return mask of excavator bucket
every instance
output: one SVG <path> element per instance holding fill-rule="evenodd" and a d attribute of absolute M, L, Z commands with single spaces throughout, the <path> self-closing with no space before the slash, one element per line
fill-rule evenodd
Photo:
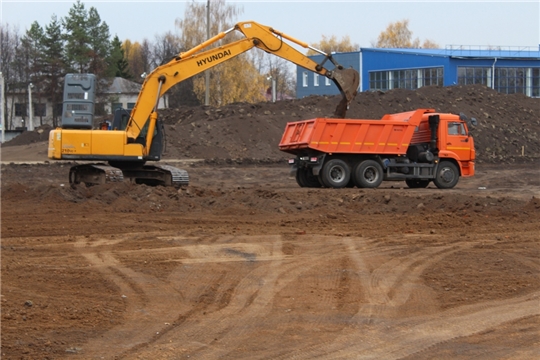
<path fill-rule="evenodd" d="M 359 85 L 359 74 L 356 70 L 352 68 L 344 69 L 341 67 L 336 67 L 332 72 L 333 80 L 339 89 L 343 97 L 342 99 L 336 108 L 334 115 L 337 118 L 345 118 L 348 107 L 350 103 L 356 96 Z"/>

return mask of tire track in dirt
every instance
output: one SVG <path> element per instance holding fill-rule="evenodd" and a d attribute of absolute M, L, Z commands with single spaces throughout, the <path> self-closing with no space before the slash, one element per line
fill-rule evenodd
<path fill-rule="evenodd" d="M 469 306 L 465 306 L 431 316 L 418 318 L 411 321 L 401 322 L 396 328 L 402 328 L 398 333 L 394 333 L 387 345 L 383 348 L 371 348 L 370 354 L 373 359 L 399 359 L 422 351 L 441 343 L 476 334 L 502 325 L 509 322 L 540 315 L 540 291 L 527 295 L 507 300 L 488 302 Z"/>
<path fill-rule="evenodd" d="M 368 359 L 396 359 L 456 338 L 475 334 L 511 321 L 540 314 L 538 303 L 538 293 L 514 299 L 465 306 L 449 311 L 388 321 L 398 315 L 397 308 L 406 304 L 421 285 L 420 276 L 425 269 L 453 253 L 473 246 L 481 242 L 471 242 L 425 248 L 413 254 L 407 255 L 406 260 L 395 259 L 384 263 L 370 272 L 369 258 L 382 249 L 367 250 L 363 239 L 347 238 L 343 240 L 347 244 L 365 290 L 365 303 L 355 317 L 357 325 L 355 330 L 351 332 L 344 331 L 340 337 L 322 344 L 297 350 L 279 358 L 310 359 L 316 358 L 345 359 L 361 357 Z M 422 302 L 427 299 L 418 298 L 418 306 L 423 306 Z M 356 251 L 357 247 L 363 247 L 363 251 Z M 496 312 L 498 316 L 491 316 L 491 312 Z"/>
<path fill-rule="evenodd" d="M 357 312 L 352 314 L 336 334 L 323 343 L 306 344 L 302 347 L 276 349 L 271 358 L 294 359 L 330 358 L 345 359 L 359 356 L 376 359 L 394 359 L 415 354 L 460 337 L 469 336 L 517 319 L 538 315 L 538 293 L 508 300 L 465 306 L 438 313 L 430 304 L 434 301 L 420 278 L 425 269 L 453 253 L 482 243 L 489 244 L 488 240 L 427 246 L 396 257 L 404 248 L 403 244 L 386 245 L 373 239 L 314 236 L 308 244 L 289 255 L 283 254 L 284 240 L 282 235 L 259 236 L 217 237 L 209 243 L 203 238 L 196 239 L 199 243 L 144 250 L 121 250 L 113 253 L 110 248 L 124 239 L 99 239 L 90 242 L 86 239 L 79 238 L 74 245 L 93 267 L 119 286 L 126 299 L 126 320 L 99 339 L 91 339 L 84 348 L 99 349 L 93 352 L 83 352 L 85 358 L 138 358 L 155 355 L 158 348 L 164 358 L 176 358 L 181 343 L 181 353 L 193 354 L 201 358 L 232 358 L 255 329 L 288 328 L 287 316 L 273 319 L 275 298 L 285 287 L 298 281 L 314 267 L 329 266 L 329 271 L 317 285 L 329 290 L 321 300 L 322 306 L 339 306 L 339 298 L 351 284 L 361 284 L 362 289 Z M 115 257 L 116 253 L 135 253 L 139 251 L 188 254 L 187 258 L 171 259 L 179 264 L 164 282 L 124 266 Z M 321 312 L 310 319 L 314 327 L 323 326 L 332 315 Z M 251 358 L 267 358 L 268 352 L 252 354 Z M 520 259 L 530 265 L 538 266 L 533 259 Z M 504 314 L 485 320 L 493 311 Z M 414 309 L 408 313 L 401 311 L 405 306 Z M 206 273 L 200 273 L 208 266 L 214 267 Z M 350 283 L 351 276 L 356 277 L 357 283 Z M 195 303 L 188 304 L 187 299 L 196 299 Z M 200 283 L 191 289 L 189 283 Z M 220 263 L 223 270 L 216 271 Z"/>
<path fill-rule="evenodd" d="M 183 309 L 179 300 L 181 295 L 167 284 L 155 278 L 133 270 L 122 265 L 114 256 L 113 252 L 107 248 L 124 240 L 120 239 L 111 240 L 99 239 L 94 242 L 88 242 L 86 238 L 79 238 L 75 244 L 76 249 L 81 253 L 94 268 L 119 287 L 121 293 L 126 302 L 126 309 L 125 318 L 122 324 L 111 329 L 100 338 L 92 338 L 85 344 L 81 357 L 88 358 L 110 359 L 121 357 L 123 353 L 127 352 L 134 348 L 146 343 L 162 330 L 165 323 L 172 323 Z"/>
<path fill-rule="evenodd" d="M 206 311 L 195 304 L 197 311 L 188 314 L 183 322 L 170 331 L 162 343 L 167 343 L 167 339 L 175 338 L 173 342 L 183 344 L 184 351 L 194 352 L 215 358 L 216 354 L 227 350 L 214 347 L 209 351 L 209 345 L 219 341 L 234 342 L 242 333 L 249 330 L 249 323 L 262 320 L 265 315 L 265 309 L 272 298 L 276 281 L 280 273 L 279 268 L 283 259 L 281 236 L 259 236 L 255 245 L 240 242 L 242 237 L 235 238 L 235 243 L 227 243 L 228 238 L 224 237 L 211 245 L 206 244 L 185 246 L 184 250 L 190 254 L 190 258 L 185 261 L 187 267 L 183 266 L 173 272 L 169 277 L 169 282 L 181 284 L 187 284 L 197 280 L 202 266 L 210 266 L 212 262 L 216 264 L 242 261 L 245 266 L 233 267 L 234 271 L 224 272 L 223 278 L 204 278 L 208 285 L 205 289 L 226 279 L 228 286 L 215 286 L 213 297 L 206 305 Z M 201 288 L 196 286 L 193 290 L 186 289 L 185 298 L 198 299 L 201 295 Z M 226 303 L 216 307 L 212 300 L 219 298 L 226 291 L 231 292 Z M 138 356 L 144 356 L 147 352 L 151 354 L 155 351 L 151 347 L 138 352 Z M 235 249 L 232 253 L 226 249 Z M 251 254 L 247 259 L 244 254 Z M 201 319 L 201 312 L 206 316 Z M 232 261 L 231 256 L 238 258 Z M 213 273 L 217 272 L 214 265 Z"/>
<path fill-rule="evenodd" d="M 263 263 L 256 268 L 243 274 L 241 279 L 233 290 L 229 303 L 223 308 L 212 314 L 208 314 L 202 322 L 199 317 L 185 326 L 189 331 L 189 338 L 184 339 L 183 328 L 170 335 L 175 338 L 175 342 L 189 344 L 185 346 L 192 348 L 185 350 L 205 358 L 218 358 L 227 354 L 237 342 L 239 347 L 242 338 L 249 336 L 252 328 L 268 322 L 267 317 L 272 308 L 272 304 L 275 294 L 290 281 L 296 278 L 287 279 L 287 274 L 296 272 L 298 268 L 306 268 L 306 264 L 311 260 L 306 259 L 301 263 L 287 261 L 282 252 L 283 243 L 280 235 L 274 236 L 258 236 L 256 242 L 252 236 L 251 241 L 260 244 L 262 240 L 270 243 L 272 247 L 271 254 L 274 260 L 269 260 L 267 255 Z M 228 344 L 224 349 L 217 345 L 217 341 Z M 198 339 L 195 343 L 191 338 Z"/>
<path fill-rule="evenodd" d="M 317 235 L 313 242 L 319 244 L 316 249 L 298 256 L 285 256 L 282 251 L 284 242 L 279 234 L 274 236 L 248 236 L 250 242 L 261 246 L 268 243 L 267 248 L 272 248 L 268 255 L 262 255 L 263 263 L 248 271 L 235 268 L 235 274 L 228 274 L 227 278 L 241 274 L 242 278 L 235 286 L 230 297 L 230 302 L 224 307 L 200 317 L 200 312 L 177 327 L 152 348 L 145 349 L 139 356 L 149 356 L 159 347 L 164 358 L 175 358 L 178 353 L 172 347 L 166 356 L 162 347 L 167 348 L 167 343 L 182 344 L 182 351 L 203 358 L 235 358 L 234 351 L 243 347 L 243 342 L 249 339 L 255 329 L 282 327 L 287 324 L 277 322 L 273 318 L 276 295 L 285 287 L 297 281 L 301 275 L 315 267 L 324 266 L 325 261 L 334 261 L 342 257 L 345 252 L 334 249 L 328 249 Z M 338 273 L 325 280 L 325 284 L 338 288 L 341 274 Z M 176 274 L 171 274 L 170 278 L 175 278 L 177 282 L 185 283 L 187 278 L 177 279 L 182 270 L 177 270 Z M 218 262 L 224 260 L 221 256 L 204 258 L 204 263 L 209 263 L 213 258 Z M 238 237 L 234 245 L 235 249 L 240 249 L 240 240 L 244 237 Z M 188 264 L 203 263 L 196 258 Z M 223 249 L 223 245 L 219 241 L 215 247 Z M 322 322 L 331 314 L 318 319 Z M 199 251 L 192 249 L 194 254 Z M 327 302 L 332 304 L 330 297 Z M 208 255 L 208 250 L 202 252 Z M 191 271 L 196 274 L 197 269 Z M 249 356 L 255 358 L 254 353 Z"/>

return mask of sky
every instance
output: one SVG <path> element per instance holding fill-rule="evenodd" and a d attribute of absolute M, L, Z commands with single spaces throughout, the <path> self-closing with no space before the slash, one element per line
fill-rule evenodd
<path fill-rule="evenodd" d="M 269 26 L 302 41 L 312 44 L 320 41 L 323 35 L 329 37 L 334 35 L 339 39 L 348 35 L 352 44 L 357 44 L 361 47 L 372 47 L 378 36 L 390 23 L 407 19 L 414 38 L 418 38 L 422 42 L 428 39 L 444 48 L 450 45 L 479 46 L 500 46 L 512 48 L 524 47 L 538 49 L 540 42 L 540 0 L 518 1 L 445 1 L 441 0 L 419 1 L 321 1 L 317 0 L 277 1 L 246 0 L 226 2 L 244 10 L 238 16 L 237 21 L 254 21 Z M 133 42 L 145 39 L 153 41 L 157 35 L 162 35 L 169 31 L 176 33 L 175 20 L 183 18 L 186 6 L 191 1 L 181 0 L 140 0 L 122 1 L 83 1 L 87 10 L 94 6 L 103 21 L 107 23 L 112 37 L 116 35 L 123 41 L 128 39 Z M 1 23 L 18 29 L 22 35 L 35 20 L 43 27 L 49 24 L 54 13 L 59 19 L 66 17 L 75 0 L 42 1 L 38 0 L 1 0 Z"/>

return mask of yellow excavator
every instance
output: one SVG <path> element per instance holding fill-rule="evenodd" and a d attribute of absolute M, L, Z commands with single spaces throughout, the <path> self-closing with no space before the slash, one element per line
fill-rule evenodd
<path fill-rule="evenodd" d="M 356 95 L 359 84 L 359 75 L 356 70 L 339 65 L 331 56 L 305 43 L 272 28 L 252 21 L 239 22 L 231 29 L 224 31 L 195 47 L 180 54 L 168 62 L 154 69 L 145 79 L 134 107 L 130 112 L 124 111 L 111 127 L 99 130 L 70 128 L 58 128 L 50 131 L 48 157 L 55 160 L 86 161 L 99 161 L 103 163 L 87 163 L 74 166 L 70 169 L 69 180 L 72 185 L 80 183 L 90 185 L 129 179 L 134 182 L 152 185 L 177 186 L 189 184 L 189 177 L 186 171 L 169 165 L 146 165 L 146 161 L 159 161 L 162 155 L 164 126 L 158 119 L 157 106 L 159 99 L 174 85 L 256 47 L 287 60 L 330 79 L 336 84 L 343 97 L 336 108 L 334 117 L 344 118 L 347 108 Z M 225 45 L 204 50 L 233 31 L 240 31 L 246 37 Z M 319 64 L 301 53 L 284 40 L 315 51 L 325 56 Z M 323 66 L 328 59 L 335 66 L 330 70 Z"/>

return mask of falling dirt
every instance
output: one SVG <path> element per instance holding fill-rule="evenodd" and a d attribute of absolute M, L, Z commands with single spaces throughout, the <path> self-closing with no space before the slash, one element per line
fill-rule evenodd
<path fill-rule="evenodd" d="M 312 97 L 284 103 L 236 104 L 217 109 L 200 107 L 163 111 L 168 130 L 168 152 L 163 162 L 187 169 L 192 183 L 179 189 L 121 183 L 71 188 L 67 182 L 70 162 L 46 162 L 47 135 L 25 134 L 2 146 L 1 222 L 1 355 L 2 359 L 304 359 L 322 358 L 429 359 L 533 359 L 540 350 L 538 331 L 540 316 L 540 156 L 538 99 L 501 95 L 488 89 L 455 87 L 359 94 L 348 113 L 350 117 L 377 117 L 410 106 L 450 111 L 454 108 L 480 120 L 474 134 L 479 156 L 476 176 L 462 179 L 454 189 L 410 189 L 400 182 L 387 182 L 377 189 L 311 189 L 298 187 L 285 162 L 286 155 L 276 150 L 285 122 L 332 114 L 337 98 Z"/>

